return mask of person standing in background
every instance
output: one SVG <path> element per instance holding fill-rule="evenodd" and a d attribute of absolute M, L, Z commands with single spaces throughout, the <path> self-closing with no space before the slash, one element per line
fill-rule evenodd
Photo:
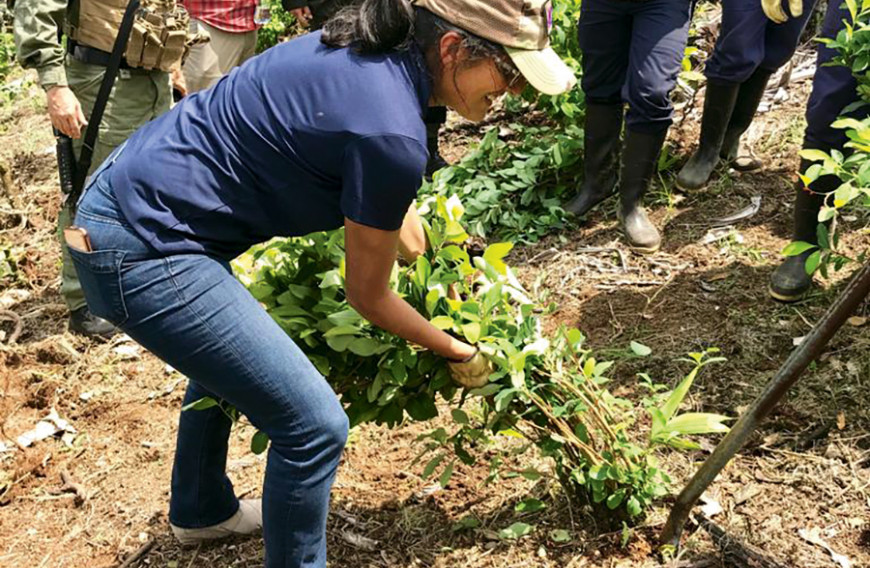
<path fill-rule="evenodd" d="M 747 154 L 740 155 L 740 138 L 751 124 L 772 74 L 791 59 L 798 45 L 802 33 L 813 10 L 816 0 L 801 0 L 794 2 L 796 14 L 792 19 L 768 20 L 757 0 L 725 0 L 722 4 L 722 27 L 713 52 L 707 60 L 705 72 L 707 83 L 699 144 L 698 148 L 679 173 L 676 183 L 679 188 L 690 191 L 704 188 L 721 158 L 737 171 L 751 171 L 761 167 L 760 161 Z"/>
<path fill-rule="evenodd" d="M 124 10 L 124 4 L 110 4 L 102 0 L 18 0 L 15 5 L 13 30 L 17 56 L 22 67 L 37 70 L 39 83 L 46 93 L 48 113 L 53 127 L 59 132 L 73 139 L 73 149 L 76 156 L 81 154 L 82 138 L 97 97 Z M 125 57 L 122 61 L 99 127 L 99 135 L 95 143 L 89 175 L 117 147 L 141 126 L 171 108 L 170 74 L 166 71 Z M 115 326 L 91 313 L 88 308 L 82 288 L 63 238 L 63 230 L 70 225 L 74 212 L 74 205 L 65 200 L 58 216 L 58 233 L 62 251 L 61 294 L 70 311 L 69 330 L 82 336 L 107 338 L 116 333 Z M 174 17 L 176 5 L 172 0 L 161 4 L 156 11 Z M 174 70 L 180 66 L 181 52 L 170 63 Z M 173 71 L 173 82 L 180 75 Z"/>
<path fill-rule="evenodd" d="M 212 85 L 233 68 L 243 63 L 255 54 L 258 30 L 261 25 L 268 21 L 266 0 L 182 0 L 191 17 L 191 32 L 203 31 L 209 35 L 210 41 L 192 47 L 183 68 L 186 89 L 180 89 L 181 96 L 205 89 Z"/>
<path fill-rule="evenodd" d="M 586 96 L 584 178 L 576 196 L 563 207 L 566 211 L 577 216 L 584 216 L 599 203 L 618 192 L 620 197 L 619 218 L 629 246 L 638 253 L 652 253 L 660 248 L 662 238 L 642 207 L 642 200 L 656 171 L 658 157 L 672 121 L 673 107 L 669 96 L 676 84 L 688 36 L 693 4 L 690 0 L 583 0 L 578 26 L 578 38 L 583 57 L 582 88 Z M 624 144 L 621 135 L 625 123 Z"/>

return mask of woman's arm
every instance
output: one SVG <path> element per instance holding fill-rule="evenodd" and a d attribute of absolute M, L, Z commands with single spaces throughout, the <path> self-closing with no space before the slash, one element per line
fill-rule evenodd
<path fill-rule="evenodd" d="M 436 328 L 413 308 L 390 289 L 389 278 L 396 255 L 400 231 L 386 231 L 373 228 L 345 219 L 346 239 L 346 292 L 349 303 L 364 317 L 373 324 L 409 341 L 431 350 L 449 359 L 463 360 L 473 356 L 477 349 Z"/>
<path fill-rule="evenodd" d="M 406 262 L 410 263 L 416 260 L 416 258 L 425 252 L 428 247 L 427 237 L 420 218 L 414 204 L 412 203 L 405 215 L 402 226 L 399 232 L 398 243 L 398 249 L 399 253 Z"/>

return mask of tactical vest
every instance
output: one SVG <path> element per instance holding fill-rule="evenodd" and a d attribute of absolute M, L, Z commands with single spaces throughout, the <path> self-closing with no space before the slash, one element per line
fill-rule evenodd
<path fill-rule="evenodd" d="M 174 0 L 141 0 L 141 6 L 137 13 L 124 56 L 129 67 L 168 71 L 181 62 L 188 46 L 202 40 L 202 38 L 188 38 L 189 16 L 186 10 Z M 72 8 L 69 20 L 68 36 L 77 43 L 111 53 L 127 4 L 127 0 L 79 0 Z"/>

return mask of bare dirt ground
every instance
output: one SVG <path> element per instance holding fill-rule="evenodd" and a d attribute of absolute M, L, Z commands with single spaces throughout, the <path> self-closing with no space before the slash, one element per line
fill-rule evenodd
<path fill-rule="evenodd" d="M 12 258 L 13 269 L 0 282 L 0 308 L 15 313 L 21 330 L 14 342 L 14 316 L 0 323 L 0 567 L 132 567 L 189 568 L 262 566 L 262 540 L 255 537 L 184 550 L 173 541 L 166 516 L 175 430 L 185 379 L 130 342 L 91 343 L 66 332 L 66 311 L 58 292 L 59 251 L 54 236 L 58 197 L 51 133 L 37 88 L 30 88 L 0 110 L 0 156 L 13 182 L 0 208 L 0 264 Z M 699 101 L 685 108 L 669 143 L 678 163 L 662 175 L 651 200 L 653 220 L 665 230 L 664 250 L 648 257 L 632 255 L 622 243 L 611 204 L 598 209 L 587 223 L 511 253 L 523 282 L 560 308 L 545 324 L 579 326 L 601 357 L 617 361 L 612 374 L 620 393 L 635 396 L 638 371 L 673 384 L 687 369 L 675 359 L 690 350 L 716 345 L 729 360 L 703 374 L 691 396 L 692 408 L 736 415 L 753 399 L 843 286 L 844 273 L 825 283 L 806 300 L 786 307 L 767 298 L 767 279 L 789 237 L 793 175 L 803 127 L 802 110 L 809 89 L 806 82 L 791 86 L 789 99 L 758 118 L 747 138 L 767 167 L 757 174 L 724 173 L 705 190 L 688 196 L 673 192 L 672 176 L 697 139 Z M 417 424 L 393 430 L 364 425 L 354 431 L 338 475 L 328 529 L 331 567 L 642 567 L 662 565 L 655 553 L 655 537 L 668 513 L 667 499 L 640 526 L 624 533 L 603 533 L 585 510 L 569 503 L 557 485 L 510 476 L 485 486 L 486 466 L 460 467 L 446 490 L 421 479 L 414 438 L 432 426 Z M 870 324 L 868 303 L 845 329 L 708 492 L 723 510 L 712 518 L 734 539 L 754 547 L 783 567 L 838 567 L 834 554 L 844 555 L 853 567 L 870 566 Z M 228 469 L 239 494 L 259 496 L 265 461 L 247 451 L 251 431 L 242 428 L 234 434 Z M 698 568 L 737 565 L 701 528 L 690 526 L 679 558 L 666 565 Z M 53 409 L 76 431 L 19 449 L 14 441 Z M 742 209 L 754 195 L 762 199 L 759 213 L 711 241 L 709 220 Z M 666 454 L 664 461 L 678 491 L 716 441 L 703 452 Z M 456 127 L 443 141 L 446 157 L 457 160 L 474 136 Z M 844 242 L 852 254 L 868 248 L 870 241 L 856 220 L 846 223 Z M 497 532 L 520 519 L 536 529 L 519 540 L 500 539 Z M 548 505 L 532 515 L 516 513 L 514 505 L 531 493 Z M 642 360 L 626 355 L 632 339 L 652 347 L 654 355 Z M 553 542 L 553 529 L 568 530 L 570 542 Z M 506 469 L 527 467 L 529 456 Z"/>

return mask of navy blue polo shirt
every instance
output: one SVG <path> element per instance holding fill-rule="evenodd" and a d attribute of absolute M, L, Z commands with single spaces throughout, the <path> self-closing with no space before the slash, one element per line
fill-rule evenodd
<path fill-rule="evenodd" d="M 164 254 L 201 252 L 230 260 L 254 244 L 278 236 L 295 236 L 341 227 L 345 218 L 382 230 L 399 230 L 405 213 L 420 186 L 427 158 L 424 116 L 432 87 L 419 49 L 365 56 L 322 45 L 319 31 L 272 48 L 236 69 L 209 89 L 185 98 L 172 110 L 135 132 L 107 174 L 124 214 L 138 234 Z"/>

